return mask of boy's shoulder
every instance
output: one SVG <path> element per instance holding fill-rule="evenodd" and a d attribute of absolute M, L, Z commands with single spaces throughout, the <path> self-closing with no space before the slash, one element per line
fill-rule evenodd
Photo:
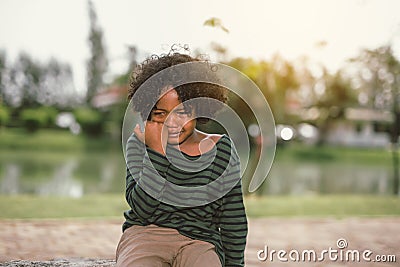
<path fill-rule="evenodd" d="M 207 138 L 210 138 L 214 143 L 218 143 L 219 141 L 224 135 L 220 134 L 207 134 Z"/>
<path fill-rule="evenodd" d="M 231 145 L 232 141 L 228 135 L 224 134 L 207 134 L 209 133 L 205 134 L 208 135 L 202 140 L 211 140 L 213 144 L 217 146 L 218 144 L 223 143 Z"/>
<path fill-rule="evenodd" d="M 229 136 L 225 134 L 210 134 L 209 139 L 210 140 L 212 140 L 216 148 L 226 147 L 227 146 L 232 148 L 233 144 L 233 142 Z"/>
<path fill-rule="evenodd" d="M 200 145 L 200 149 L 201 153 L 205 153 L 213 149 L 217 148 L 221 148 L 222 145 L 223 147 L 223 144 L 230 146 L 230 139 L 224 134 L 213 134 L 201 132 L 199 132 L 201 136 Z"/>

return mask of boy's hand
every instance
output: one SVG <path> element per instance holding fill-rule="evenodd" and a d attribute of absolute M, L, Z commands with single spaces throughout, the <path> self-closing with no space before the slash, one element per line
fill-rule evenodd
<path fill-rule="evenodd" d="M 145 130 L 146 131 L 142 132 L 139 125 L 137 124 L 134 129 L 134 132 L 138 139 L 143 142 L 152 149 L 164 155 L 165 155 L 165 149 L 167 142 L 168 134 L 168 130 L 166 129 L 162 131 L 164 124 L 158 122 L 149 121 L 145 122 Z M 163 139 L 161 135 L 161 134 L 163 133 Z"/>

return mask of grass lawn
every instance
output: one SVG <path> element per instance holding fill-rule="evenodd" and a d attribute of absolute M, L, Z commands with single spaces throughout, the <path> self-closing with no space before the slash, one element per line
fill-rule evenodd
<path fill-rule="evenodd" d="M 245 197 L 245 204 L 247 212 L 249 217 L 289 217 L 298 216 L 305 217 L 309 216 L 324 217 L 337 217 L 339 218 L 353 216 L 400 216 L 400 197 L 390 196 L 352 195 L 325 195 L 323 196 L 289 196 Z M 36 219 L 53 218 L 103 218 L 120 217 L 122 220 L 122 212 L 128 208 L 123 195 L 117 194 L 96 194 L 92 195 L 87 195 L 78 199 L 55 197 L 43 197 L 27 195 L 17 196 L 0 196 L 0 219 L 17 219 L 32 218 Z"/>
<path fill-rule="evenodd" d="M 321 146 L 309 146 L 294 142 L 284 146 L 278 146 L 276 150 L 275 160 L 280 161 L 287 161 L 289 162 L 294 161 L 301 162 L 310 161 L 320 163 L 331 162 L 333 161 L 343 163 L 353 163 L 366 164 L 390 166 L 392 163 L 392 153 L 389 149 L 377 148 L 362 148 L 330 146 L 329 145 Z"/>
<path fill-rule="evenodd" d="M 0 219 L 16 219 L 33 218 L 37 219 L 50 218 L 102 218 L 118 216 L 122 216 L 123 211 L 127 209 L 128 207 L 123 195 L 117 194 L 96 194 L 92 195 L 87 195 L 81 198 L 55 197 L 44 197 L 32 195 L 20 195 L 10 196 L 0 195 Z"/>
<path fill-rule="evenodd" d="M 248 217 L 279 216 L 331 216 L 336 217 L 361 216 L 400 216 L 400 197 L 394 196 L 360 195 L 320 195 L 316 196 L 284 196 L 262 197 L 248 197 L 245 201 Z"/>

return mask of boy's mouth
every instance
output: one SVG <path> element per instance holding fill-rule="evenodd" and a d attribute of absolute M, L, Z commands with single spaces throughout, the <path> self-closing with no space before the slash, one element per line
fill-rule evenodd
<path fill-rule="evenodd" d="M 180 134 L 184 132 L 182 131 L 178 131 L 180 132 L 168 132 L 168 137 L 170 138 L 174 138 L 179 137 Z"/>

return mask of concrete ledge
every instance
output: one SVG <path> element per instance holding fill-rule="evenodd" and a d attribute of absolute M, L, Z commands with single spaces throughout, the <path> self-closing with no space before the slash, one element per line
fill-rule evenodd
<path fill-rule="evenodd" d="M 50 266 L 65 267 L 115 267 L 115 260 L 89 259 L 56 259 L 58 260 L 40 261 L 15 260 L 6 262 L 0 263 L 0 266 L 15 267 L 48 267 Z"/>

